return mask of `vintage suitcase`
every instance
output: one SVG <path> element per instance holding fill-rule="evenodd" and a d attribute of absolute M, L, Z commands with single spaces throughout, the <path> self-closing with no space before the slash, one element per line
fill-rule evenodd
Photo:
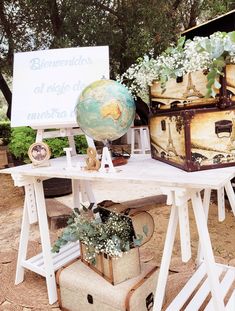
<path fill-rule="evenodd" d="M 183 169 L 187 171 L 193 171 L 216 168 L 235 165 L 235 146 L 234 142 L 235 138 L 234 120 L 235 102 L 235 65 L 227 65 L 224 71 L 224 76 L 220 78 L 221 89 L 215 90 L 217 94 L 215 98 L 205 98 L 206 92 L 207 76 L 202 72 L 196 72 L 185 75 L 182 79 L 178 81 L 171 79 L 167 82 L 165 92 L 162 92 L 159 85 L 155 82 L 150 88 L 150 96 L 151 102 L 149 124 L 152 157 Z"/>
<path fill-rule="evenodd" d="M 104 253 L 96 254 L 96 264 L 90 263 L 87 259 L 87 249 L 86 244 L 80 243 L 81 256 L 81 260 L 88 266 L 103 277 L 112 284 L 115 285 L 120 283 L 131 278 L 138 276 L 140 273 L 140 264 L 139 245 L 130 249 L 130 250 L 126 252 L 120 257 L 111 257 Z M 130 236 L 130 240 L 137 238 L 139 233 L 134 231 L 140 227 L 137 223 L 136 227 L 132 218 L 122 213 L 121 217 L 126 219 L 130 225 L 131 229 Z M 100 207 L 96 210 L 98 210 L 102 221 L 106 221 L 112 211 L 113 210 L 101 207 Z M 114 211 L 117 213 L 119 211 Z M 144 218 L 144 220 L 148 218 Z"/>
<path fill-rule="evenodd" d="M 80 244 L 81 256 L 81 261 L 94 271 L 99 274 L 109 282 L 113 285 L 115 285 L 134 277 L 138 276 L 140 273 L 140 262 L 139 247 L 132 248 L 127 252 L 123 253 L 122 257 L 111 257 L 106 254 L 102 253 L 96 254 L 96 261 L 95 265 L 89 263 L 86 259 L 86 246 L 82 243 Z"/>
<path fill-rule="evenodd" d="M 161 83 L 155 80 L 150 88 L 150 97 L 151 105 L 150 109 L 153 114 L 157 113 L 161 110 L 167 110 L 165 111 L 188 109 L 193 108 L 217 106 L 221 108 L 235 104 L 235 65 L 231 64 L 226 66 L 223 78 L 221 75 L 220 82 L 222 86 L 220 89 L 214 89 L 217 97 L 206 97 L 207 91 L 207 72 L 198 71 L 187 74 L 177 79 L 170 78 L 166 83 L 165 90 L 161 89 Z"/>
<path fill-rule="evenodd" d="M 60 308 L 65 311 L 143 311 L 152 310 L 158 275 L 157 267 L 156 267 L 151 264 L 142 264 L 142 273 L 137 277 L 133 278 L 118 285 L 113 286 L 79 260 L 67 267 L 58 271 L 56 276 L 58 287 L 58 292 Z"/>
<path fill-rule="evenodd" d="M 208 108 L 188 109 L 176 111 L 162 111 L 150 116 L 149 122 L 151 145 L 151 151 L 152 157 L 159 160 L 178 167 L 187 171 L 193 171 L 216 168 L 235 165 L 235 106 L 222 109 L 215 107 Z"/>

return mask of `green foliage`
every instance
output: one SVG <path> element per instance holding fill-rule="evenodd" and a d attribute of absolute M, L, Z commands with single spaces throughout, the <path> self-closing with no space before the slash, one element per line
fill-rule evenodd
<path fill-rule="evenodd" d="M 1 139 L 3 144 L 6 145 L 9 143 L 10 139 L 11 131 L 10 122 L 8 121 L 0 121 L 0 139 Z"/>
<path fill-rule="evenodd" d="M 45 139 L 46 144 L 47 143 L 51 150 L 52 156 L 54 158 L 62 156 L 65 154 L 63 148 L 69 147 L 69 145 L 68 138 L 65 138 L 59 137 L 57 138 L 49 139 Z M 75 141 L 76 151 L 78 154 L 85 154 L 88 146 L 87 143 L 85 136 L 86 135 L 79 135 L 74 137 Z"/>
<path fill-rule="evenodd" d="M 20 160 L 26 163 L 29 163 L 28 152 L 30 145 L 34 143 L 36 138 L 36 131 L 30 127 L 19 127 L 15 128 L 12 128 L 10 138 L 9 149 L 16 159 Z M 63 148 L 70 146 L 69 145 L 68 138 L 57 137 L 59 138 L 44 139 L 45 143 L 47 143 L 51 151 L 51 157 L 54 158 L 66 155 L 65 154 Z M 86 153 L 87 145 L 86 139 L 84 135 L 75 136 L 75 143 L 76 149 L 78 153 Z"/>
<path fill-rule="evenodd" d="M 79 136 L 75 136 L 74 139 L 75 139 L 76 151 L 79 154 L 85 154 L 87 150 L 88 146 L 85 135 L 77 135 Z"/>
<path fill-rule="evenodd" d="M 0 122 L 5 121 L 9 120 L 8 119 L 6 115 L 6 107 L 0 107 Z"/>
<path fill-rule="evenodd" d="M 11 136 L 10 138 L 10 142 L 8 146 L 10 151 L 14 156 L 15 158 L 24 162 L 27 163 L 29 162 L 28 154 L 28 150 L 30 146 L 30 145 L 34 143 L 36 138 L 36 131 L 29 127 L 19 127 L 15 128 L 12 128 Z"/>
<path fill-rule="evenodd" d="M 216 91 L 222 86 L 219 82 L 220 76 L 223 76 L 223 72 L 226 64 L 235 64 L 235 31 L 227 33 L 218 31 L 207 37 L 203 37 L 195 36 L 192 41 L 189 39 L 185 41 L 184 37 L 180 38 L 176 44 L 169 47 L 161 54 L 155 58 L 153 54 L 149 56 L 145 55 L 137 60 L 136 64 L 132 64 L 121 76 L 117 76 L 117 80 L 127 86 L 134 97 L 139 97 L 148 104 L 149 102 L 149 88 L 154 80 L 160 82 L 162 88 L 162 92 L 164 92 L 166 87 L 166 82 L 171 78 L 181 77 L 188 73 L 199 71 L 208 72 L 207 78 L 208 80 L 206 97 L 216 97 Z"/>
<path fill-rule="evenodd" d="M 57 137 L 59 138 L 47 139 L 44 140 L 46 144 L 48 144 L 49 147 L 51 151 L 51 157 L 54 158 L 55 158 L 66 155 L 65 154 L 63 148 L 69 147 L 69 143 L 67 138 Z"/>
<path fill-rule="evenodd" d="M 134 236 L 133 228 L 129 217 L 113 212 L 108 211 L 108 217 L 94 218 L 91 213 L 89 213 L 87 209 L 83 207 L 83 211 L 81 214 L 78 210 L 74 211 L 68 222 L 68 226 L 64 230 L 62 234 L 52 247 L 52 252 L 59 252 L 61 247 L 69 242 L 74 242 L 78 240 L 86 246 L 86 260 L 95 265 L 96 258 L 96 254 L 102 252 L 112 257 L 120 257 L 124 251 L 125 252 L 136 246 L 139 246 L 143 237 L 140 235 L 137 237 Z"/>

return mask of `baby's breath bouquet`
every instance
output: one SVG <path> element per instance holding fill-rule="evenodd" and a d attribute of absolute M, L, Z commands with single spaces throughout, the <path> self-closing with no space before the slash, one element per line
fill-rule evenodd
<path fill-rule="evenodd" d="M 131 248 L 139 245 L 142 238 L 141 236 L 135 237 L 131 220 L 129 217 L 113 212 L 106 210 L 104 215 L 100 212 L 101 217 L 94 218 L 91 212 L 84 208 L 85 211 L 81 213 L 78 209 L 74 210 L 72 215 L 68 222 L 68 226 L 64 230 L 62 234 L 55 243 L 52 249 L 53 252 L 59 252 L 61 247 L 69 242 L 79 241 L 85 245 L 86 249 L 86 260 L 92 264 L 96 264 L 96 254 L 104 253 L 112 257 L 121 257 L 123 252 L 129 251 Z"/>
<path fill-rule="evenodd" d="M 149 103 L 149 87 L 155 79 L 161 83 L 163 92 L 167 81 L 171 78 L 176 78 L 181 77 L 185 74 L 200 70 L 208 72 L 207 78 L 208 82 L 207 86 L 208 92 L 207 97 L 215 96 L 214 88 L 219 89 L 221 86 L 218 81 L 219 76 L 223 74 L 223 68 L 228 64 L 235 64 L 235 31 L 227 33 L 223 32 L 216 32 L 208 37 L 196 37 L 192 40 L 185 40 L 185 37 L 182 37 L 178 40 L 176 45 L 172 45 L 164 51 L 161 55 L 154 57 L 152 51 L 147 55 L 137 60 L 136 64 L 131 65 L 122 75 L 117 77 L 117 81 L 126 85 L 134 97 L 140 97 L 144 102 Z"/>

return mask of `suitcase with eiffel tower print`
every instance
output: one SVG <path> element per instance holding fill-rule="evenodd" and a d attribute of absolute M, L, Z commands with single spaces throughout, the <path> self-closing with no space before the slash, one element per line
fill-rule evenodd
<path fill-rule="evenodd" d="M 193 171 L 216 168 L 235 165 L 235 107 L 221 109 L 214 107 L 209 108 L 189 109 L 185 110 L 164 112 L 150 116 L 149 120 L 149 124 L 151 147 L 151 153 L 153 158 L 159 160 L 188 171 Z"/>
<path fill-rule="evenodd" d="M 207 98 L 206 96 L 207 92 L 207 73 L 202 71 L 198 71 L 190 73 L 176 79 L 169 79 L 166 83 L 165 89 L 163 90 L 159 81 L 153 81 L 152 85 L 150 88 L 150 96 L 151 104 L 150 109 L 152 113 L 158 113 L 162 110 L 168 111 L 173 110 L 179 110 L 195 108 L 219 106 L 217 107 L 222 108 L 229 106 L 232 102 L 235 104 L 235 64 L 230 64 L 225 67 L 224 76 L 220 78 L 220 84 L 223 86 L 219 89 L 214 89 L 216 96 Z"/>
<path fill-rule="evenodd" d="M 159 85 L 154 82 L 150 89 L 150 109 L 149 126 L 151 145 L 151 151 L 152 157 L 180 168 L 189 171 L 194 171 L 235 165 L 235 65 L 227 65 L 223 76 L 220 80 L 221 87 L 215 98 L 205 98 L 207 79 L 206 75 L 201 72 L 192 73 L 185 75 L 181 81 L 170 79 L 166 85 L 166 91 L 162 92 Z"/>

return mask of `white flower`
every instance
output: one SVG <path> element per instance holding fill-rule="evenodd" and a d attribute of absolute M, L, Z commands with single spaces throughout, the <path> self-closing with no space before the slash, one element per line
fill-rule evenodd
<path fill-rule="evenodd" d="M 227 33 L 217 32 L 208 37 L 196 37 L 192 40 L 187 40 L 183 47 L 183 38 L 179 39 L 177 46 L 172 45 L 164 52 L 160 55 L 154 58 L 152 49 L 148 55 L 144 55 L 143 57 L 138 59 L 137 63 L 132 65 L 120 76 L 116 79 L 121 83 L 126 84 L 129 90 L 136 100 L 137 96 L 141 98 L 144 102 L 149 103 L 149 87 L 154 80 L 159 80 L 163 86 L 169 78 L 175 78 L 183 75 L 187 73 L 199 70 L 210 70 L 213 66 L 216 60 L 222 57 L 225 61 L 225 63 L 235 63 L 235 32 Z"/>

